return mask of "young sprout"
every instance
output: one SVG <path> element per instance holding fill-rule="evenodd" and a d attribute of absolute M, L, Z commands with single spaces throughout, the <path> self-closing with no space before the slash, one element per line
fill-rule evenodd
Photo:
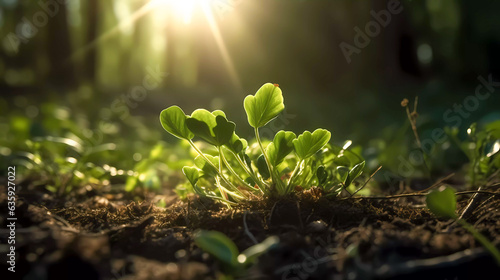
<path fill-rule="evenodd" d="M 470 224 L 463 219 L 460 219 L 456 213 L 456 196 L 454 190 L 448 187 L 445 187 L 438 190 L 435 190 L 429 193 L 426 197 L 426 203 L 428 208 L 437 216 L 448 219 L 452 219 L 456 221 L 471 233 L 492 255 L 495 259 L 499 266 L 500 264 L 500 251 L 483 235 L 478 231 Z"/>
<path fill-rule="evenodd" d="M 259 134 L 259 129 L 277 117 L 285 109 L 281 88 L 276 84 L 266 83 L 253 95 L 247 96 L 244 101 L 244 107 L 249 123 L 254 129 L 259 151 L 252 151 L 248 146 L 248 141 L 240 137 L 235 133 L 236 124 L 228 120 L 224 112 L 219 110 L 211 112 L 204 109 L 198 109 L 188 116 L 177 106 L 172 106 L 162 111 L 159 118 L 164 129 L 175 137 L 187 141 L 198 154 L 194 162 L 196 166 L 185 166 L 183 172 L 192 186 L 194 192 L 199 195 L 219 200 L 230 206 L 253 195 L 286 195 L 292 192 L 297 184 L 306 189 L 321 183 L 328 192 L 335 185 L 349 186 L 354 179 L 360 175 L 364 167 L 364 161 L 357 154 L 354 160 L 342 154 L 348 150 L 329 145 L 326 149 L 332 133 L 324 129 L 317 129 L 313 132 L 306 131 L 297 137 L 292 131 L 278 131 L 270 144 L 265 148 Z M 205 153 L 192 141 L 196 137 L 214 147 L 217 152 L 216 157 Z M 347 172 L 341 183 L 328 173 L 338 169 L 340 165 Z M 209 184 L 215 182 L 216 189 Z M 316 172 L 319 166 L 323 172 Z M 286 180 L 290 171 L 289 180 Z"/>

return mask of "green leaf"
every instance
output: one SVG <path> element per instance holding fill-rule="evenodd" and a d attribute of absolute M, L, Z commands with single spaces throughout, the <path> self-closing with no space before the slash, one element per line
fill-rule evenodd
<path fill-rule="evenodd" d="M 345 184 L 346 180 L 347 181 L 349 173 L 349 168 L 344 166 L 338 166 L 336 169 L 337 173 L 336 174 L 337 179 L 343 183 Z"/>
<path fill-rule="evenodd" d="M 349 172 L 346 180 L 345 185 L 348 186 L 359 176 L 361 175 L 365 166 L 365 161 L 355 165 Z"/>
<path fill-rule="evenodd" d="M 245 98 L 244 103 L 244 107 L 247 114 L 248 121 L 251 126 L 255 128 L 261 127 L 265 125 L 276 117 L 280 113 L 284 110 L 284 106 L 282 92 L 277 84 L 266 83 L 258 90 L 254 96 L 250 95 Z"/>
<path fill-rule="evenodd" d="M 201 189 L 197 184 L 198 181 L 200 176 L 199 170 L 195 167 L 184 166 L 182 169 L 183 174 L 184 174 L 193 187 L 194 191 L 199 195 L 205 195 Z"/>
<path fill-rule="evenodd" d="M 318 179 L 318 183 L 320 186 L 326 183 L 326 182 L 328 178 L 328 174 L 323 165 L 319 166 L 316 172 L 316 175 Z"/>
<path fill-rule="evenodd" d="M 492 122 L 486 125 L 486 131 L 494 137 L 498 139 L 500 138 L 500 120 L 499 120 Z"/>
<path fill-rule="evenodd" d="M 454 190 L 451 188 L 447 187 L 439 190 L 435 190 L 429 193 L 426 197 L 426 202 L 427 206 L 430 210 L 432 212 L 437 216 L 444 217 L 442 218 L 456 219 L 457 217 L 455 212 L 456 208 L 456 196 Z"/>
<path fill-rule="evenodd" d="M 193 186 L 198 182 L 199 178 L 199 171 L 196 167 L 192 167 L 186 166 L 182 168 L 182 172 Z"/>
<path fill-rule="evenodd" d="M 266 239 L 262 242 L 258 244 L 252 246 L 247 249 L 241 253 L 238 257 L 238 261 L 243 264 L 250 264 L 255 262 L 259 256 L 265 253 L 270 249 L 276 246 L 279 242 L 279 238 L 275 236 L 271 236 Z"/>
<path fill-rule="evenodd" d="M 248 144 L 246 140 L 242 138 L 239 138 L 234 132 L 231 138 L 227 144 L 224 145 L 230 150 L 236 154 L 241 153 L 239 152 L 245 151 L 248 146 Z"/>
<path fill-rule="evenodd" d="M 297 156 L 302 159 L 305 159 L 313 155 L 324 147 L 329 141 L 331 136 L 330 132 L 324 129 L 316 129 L 313 133 L 306 131 L 293 140 L 293 143 Z"/>
<path fill-rule="evenodd" d="M 171 134 L 177 138 L 189 140 L 193 138 L 194 134 L 190 131 L 186 125 L 186 121 L 187 117 L 179 106 L 172 106 L 163 110 L 160 115 L 160 121 L 164 129 Z"/>
<path fill-rule="evenodd" d="M 259 172 L 264 180 L 266 180 L 271 177 L 270 176 L 269 170 L 264 155 L 260 155 L 257 160 L 257 167 Z"/>
<path fill-rule="evenodd" d="M 238 264 L 237 259 L 239 253 L 237 248 L 233 241 L 228 238 L 227 236 L 220 232 L 214 231 L 204 231 L 202 230 L 195 233 L 194 240 L 197 246 L 206 252 L 217 258 L 217 259 L 225 264 L 233 267 Z"/>
<path fill-rule="evenodd" d="M 202 156 L 197 156 L 194 161 L 195 165 L 199 168 L 206 174 L 211 175 L 209 176 L 214 176 L 218 174 L 217 170 L 211 165 L 208 163 L 206 161 Z M 219 157 L 217 156 L 213 156 L 206 154 L 203 155 L 216 167 L 219 168 Z"/>
<path fill-rule="evenodd" d="M 334 158 L 333 162 L 338 166 L 350 166 L 351 164 L 351 163 L 348 157 L 342 154 Z"/>
<path fill-rule="evenodd" d="M 204 109 L 199 109 L 194 111 L 190 117 L 186 121 L 187 127 L 197 136 L 201 138 L 210 144 L 216 146 L 220 146 L 228 143 L 232 137 L 234 133 L 235 128 L 235 124 L 227 120 L 224 113 L 219 110 L 211 113 Z"/>
<path fill-rule="evenodd" d="M 289 154 L 294 150 L 293 141 L 296 137 L 295 133 L 287 131 L 287 132 L 283 131 L 279 131 L 275 136 L 273 141 L 267 146 L 266 151 L 269 158 L 271 164 L 275 167 L 281 163 L 285 158 Z"/>

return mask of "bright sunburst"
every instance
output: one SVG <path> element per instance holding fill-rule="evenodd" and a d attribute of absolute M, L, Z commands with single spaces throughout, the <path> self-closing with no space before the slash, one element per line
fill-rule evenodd
<path fill-rule="evenodd" d="M 210 5 L 210 0 L 152 0 L 152 4 L 160 6 L 171 10 L 172 14 L 179 16 L 185 24 L 190 24 L 194 11 L 198 8 L 202 8 Z"/>

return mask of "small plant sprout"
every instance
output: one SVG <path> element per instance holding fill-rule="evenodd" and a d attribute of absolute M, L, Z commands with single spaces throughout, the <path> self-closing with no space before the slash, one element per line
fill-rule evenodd
<path fill-rule="evenodd" d="M 460 219 L 456 213 L 456 195 L 453 189 L 448 187 L 442 187 L 441 189 L 435 190 L 429 193 L 426 197 L 426 203 L 431 212 L 437 216 L 442 218 L 454 220 L 466 229 L 489 251 L 495 259 L 499 266 L 500 264 L 500 251 L 483 235 L 478 231 L 470 224 L 463 219 Z"/>
<path fill-rule="evenodd" d="M 194 239 L 197 246 L 217 259 L 222 265 L 222 269 L 228 279 L 235 279 L 232 277 L 244 276 L 246 271 L 254 264 L 257 262 L 259 256 L 271 249 L 279 243 L 278 237 L 273 236 L 269 237 L 262 242 L 252 246 L 240 253 L 232 240 L 222 233 L 217 231 L 205 231 L 201 230 L 195 233 Z"/>
<path fill-rule="evenodd" d="M 292 192 L 296 186 L 306 189 L 316 186 L 321 187 L 326 192 L 337 194 L 343 189 L 347 188 L 363 171 L 365 162 L 361 157 L 345 148 L 337 147 L 329 144 L 331 132 L 320 128 L 312 132 L 306 131 L 298 136 L 292 131 L 278 131 L 271 142 L 265 146 L 259 135 L 259 130 L 278 116 L 285 109 L 281 88 L 276 84 L 266 83 L 253 95 L 247 96 L 243 102 L 249 125 L 253 126 L 258 149 L 249 148 L 248 141 L 236 135 L 236 124 L 228 120 L 224 112 L 219 110 L 211 112 L 199 108 L 187 116 L 179 106 L 172 106 L 162 111 L 159 118 L 164 129 L 175 137 L 187 141 L 198 154 L 194 161 L 194 166 L 185 166 L 182 170 L 192 187 L 192 191 L 201 196 L 216 199 L 230 206 L 247 199 L 250 195 L 283 196 Z M 196 137 L 212 146 L 215 152 L 204 152 L 192 141 Z"/>

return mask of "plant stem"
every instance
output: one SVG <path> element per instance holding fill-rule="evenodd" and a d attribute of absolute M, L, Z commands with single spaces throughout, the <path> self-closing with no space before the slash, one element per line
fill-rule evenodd
<path fill-rule="evenodd" d="M 221 147 L 218 147 L 219 155 L 222 160 L 229 171 L 242 185 L 254 191 L 255 191 L 259 190 L 251 186 L 242 179 L 234 170 L 227 161 L 225 157 Z"/>
<path fill-rule="evenodd" d="M 208 163 L 216 170 L 218 174 L 221 178 L 227 185 L 233 189 L 242 196 L 245 197 L 243 193 L 242 193 L 228 180 L 223 176 L 222 171 L 222 167 L 220 163 L 220 170 L 214 165 L 192 141 L 193 140 L 188 140 L 190 144 L 204 160 Z"/>
<path fill-rule="evenodd" d="M 273 174 L 273 169 L 269 159 L 265 151 L 263 146 L 259 135 L 258 128 L 255 128 L 254 131 L 255 131 L 256 139 L 258 143 L 266 161 L 270 174 Z"/>
<path fill-rule="evenodd" d="M 240 165 L 245 171 L 255 182 L 258 186 L 261 192 L 263 192 L 269 188 L 265 183 L 258 179 L 256 175 L 251 171 L 237 154 L 232 151 L 230 151 L 232 154 L 236 159 Z M 265 189 L 264 187 L 265 185 Z"/>
<path fill-rule="evenodd" d="M 301 165 L 303 164 L 304 160 L 305 159 L 303 159 L 298 162 L 291 175 L 286 188 L 286 193 L 290 192 L 291 190 L 291 185 L 293 180 L 298 173 L 298 171 Z"/>
<path fill-rule="evenodd" d="M 276 173 L 275 175 L 273 167 L 271 164 L 267 154 L 266 153 L 263 146 L 259 135 L 258 128 L 256 128 L 254 129 L 257 141 L 263 154 L 267 164 L 269 172 L 271 176 L 273 182 L 277 188 L 280 189 L 279 192 L 283 192 L 282 188 L 282 184 L 281 180 L 278 179 L 280 178 L 276 178 Z"/>
<path fill-rule="evenodd" d="M 473 227 L 473 226 L 462 219 L 458 219 L 457 222 L 470 232 L 474 237 L 477 240 L 490 252 L 495 259 L 498 265 L 500 265 L 500 251 L 483 235 Z"/>

